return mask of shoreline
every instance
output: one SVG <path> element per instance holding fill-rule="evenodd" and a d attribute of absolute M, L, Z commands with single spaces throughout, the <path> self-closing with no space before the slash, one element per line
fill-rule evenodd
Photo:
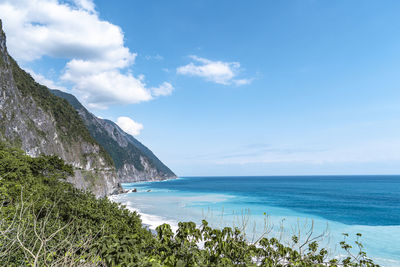
<path fill-rule="evenodd" d="M 170 224 L 175 233 L 178 222 L 191 220 L 190 217 L 195 218 L 195 223 L 200 217 L 202 206 L 205 206 L 204 211 L 208 212 L 207 206 L 210 206 L 211 218 L 207 213 L 205 219 L 211 224 L 217 225 L 221 222 L 237 225 L 235 217 L 241 217 L 240 213 L 236 213 L 235 216 L 230 215 L 230 211 L 241 205 L 240 202 L 247 202 L 252 200 L 247 197 L 232 195 L 227 199 L 225 195 L 220 195 L 216 193 L 209 192 L 209 194 L 201 192 L 180 191 L 181 183 L 177 186 L 170 188 L 170 184 L 162 185 L 165 181 L 156 181 L 157 186 L 152 187 L 153 181 L 148 181 L 137 183 L 124 184 L 125 189 L 130 189 L 137 188 L 138 193 L 119 194 L 112 197 L 114 201 L 126 206 L 129 210 L 137 212 L 140 216 L 142 220 L 143 226 L 149 229 L 153 232 L 157 226 L 166 223 Z M 304 214 L 285 208 L 274 206 L 264 206 L 269 215 L 272 215 L 269 220 L 277 227 L 281 221 L 285 221 L 285 227 L 288 231 L 292 225 L 296 225 L 298 219 L 302 222 L 315 221 L 316 231 L 321 232 L 324 230 L 327 222 L 329 223 L 329 237 L 325 239 L 330 250 L 334 255 L 340 250 L 337 246 L 342 237 L 341 233 L 346 232 L 352 235 L 358 232 L 363 233 L 362 242 L 367 248 L 367 254 L 372 256 L 383 266 L 399 266 L 400 260 L 395 254 L 395 250 L 397 246 L 391 246 L 386 249 L 385 240 L 394 240 L 398 235 L 400 239 L 400 230 L 399 226 L 349 225 L 344 223 L 323 218 L 316 215 Z M 257 227 L 262 222 L 261 209 L 257 210 L 257 206 L 251 208 L 251 220 L 257 222 Z M 248 229 L 252 230 L 253 223 L 250 222 Z M 239 202 L 234 201 L 232 196 L 236 199 L 238 197 Z M 151 193 L 147 194 L 146 190 L 151 190 Z M 221 210 L 224 212 L 223 217 L 221 217 Z M 212 209 L 220 205 L 219 209 Z M 376 232 L 381 232 L 378 237 Z M 222 204 L 217 203 L 228 201 Z M 185 213 L 186 209 L 190 213 Z"/>
<path fill-rule="evenodd" d="M 143 227 L 150 230 L 154 234 L 156 234 L 156 228 L 160 225 L 165 223 L 170 225 L 173 232 L 176 233 L 178 226 L 178 221 L 167 219 L 162 216 L 154 214 L 144 213 L 139 209 L 132 207 L 133 203 L 127 200 L 118 201 L 118 196 L 110 197 L 108 198 L 112 201 L 118 203 L 124 206 L 131 212 L 135 212 L 139 215 L 142 222 Z M 391 257 L 385 257 L 381 255 L 379 256 L 374 256 L 373 259 L 382 266 L 385 267 L 399 266 L 400 261 Z M 327 247 L 332 256 L 337 257 L 341 255 L 338 250 L 336 242 L 333 247 L 331 247 L 332 243 L 329 246 L 331 235 L 327 240 L 328 242 Z M 363 232 L 361 229 L 361 231 L 365 238 L 368 233 L 365 228 Z M 124 195 L 128 195 L 126 194 L 119 194 L 119 196 Z M 212 224 L 211 220 L 208 222 Z M 331 232 L 328 234 L 330 235 L 333 233 Z M 364 240 L 365 242 L 368 240 Z M 324 240 L 321 241 L 325 242 Z"/>
<path fill-rule="evenodd" d="M 113 202 L 116 203 L 123 205 L 125 208 L 132 212 L 136 212 L 140 217 L 143 226 L 148 229 L 152 231 L 152 233 L 156 233 L 156 228 L 160 225 L 166 223 L 170 225 L 172 229 L 175 233 L 178 228 L 178 223 L 177 221 L 169 220 L 157 215 L 144 213 L 139 209 L 131 206 L 132 202 L 128 201 L 121 202 L 117 200 L 118 196 L 125 195 L 129 194 L 127 193 L 121 193 L 114 195 L 108 196 L 108 199 Z"/>
<path fill-rule="evenodd" d="M 141 184 L 158 182 L 162 182 L 172 180 L 180 179 L 180 177 L 176 176 L 175 177 L 162 179 L 160 180 L 148 180 L 129 182 L 119 182 L 117 183 L 117 187 L 114 191 L 107 195 L 105 196 L 107 197 L 124 194 L 133 192 L 137 192 L 135 191 L 129 191 L 133 189 L 125 189 L 123 185 L 126 184 Z"/>

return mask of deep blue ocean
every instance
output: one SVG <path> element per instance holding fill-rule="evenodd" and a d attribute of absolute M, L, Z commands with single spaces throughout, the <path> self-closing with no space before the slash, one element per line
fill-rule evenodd
<path fill-rule="evenodd" d="M 142 220 L 153 228 L 165 221 L 173 225 L 180 221 L 193 221 L 197 223 L 206 218 L 215 227 L 229 226 L 240 227 L 246 220 L 248 227 L 244 230 L 255 235 L 262 233 L 266 226 L 265 220 L 267 215 L 268 224 L 273 230 L 270 235 L 278 234 L 278 229 L 284 228 L 284 236 L 291 237 L 293 231 L 301 230 L 306 231 L 313 221 L 315 233 L 328 232 L 322 243 L 330 249 L 333 256 L 342 254 L 337 245 L 343 238 L 342 232 L 354 235 L 359 232 L 363 234 L 362 241 L 365 246 L 366 252 L 384 266 L 400 266 L 400 176 L 388 176 L 370 175 L 368 176 L 277 176 L 255 177 L 186 177 L 168 181 L 126 184 L 122 185 L 127 189 L 137 188 L 138 192 L 118 196 L 117 200 L 136 210 L 142 214 Z"/>

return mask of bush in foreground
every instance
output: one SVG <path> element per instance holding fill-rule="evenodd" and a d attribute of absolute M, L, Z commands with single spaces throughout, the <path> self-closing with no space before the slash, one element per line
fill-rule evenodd
<path fill-rule="evenodd" d="M 28 157 L 21 151 L 0 143 L 0 266 L 7 266 L 376 266 L 366 255 L 362 248 L 362 244 L 356 241 L 357 254 L 352 254 L 352 247 L 344 241 L 340 244 L 349 257 L 341 259 L 329 259 L 327 251 L 319 248 L 317 242 L 308 240 L 302 245 L 296 235 L 292 237 L 293 244 L 306 249 L 300 250 L 285 246 L 276 239 L 262 238 L 253 244 L 248 243 L 240 230 L 227 227 L 223 229 L 212 229 L 205 220 L 198 228 L 193 222 L 179 223 L 179 228 L 175 234 L 168 224 L 158 226 L 156 236 L 143 227 L 139 215 L 129 211 L 122 206 L 105 199 L 96 199 L 92 194 L 78 190 L 65 181 L 66 177 L 73 174 L 73 169 L 56 156 L 42 156 L 35 158 Z"/>

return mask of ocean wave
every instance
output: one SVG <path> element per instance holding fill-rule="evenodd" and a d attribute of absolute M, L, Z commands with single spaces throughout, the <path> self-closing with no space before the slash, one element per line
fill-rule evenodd
<path fill-rule="evenodd" d="M 138 209 L 134 207 L 132 207 L 132 203 L 128 201 L 129 202 L 123 203 L 125 204 L 127 209 L 133 212 L 135 212 L 139 214 L 143 224 L 151 230 L 155 230 L 159 225 L 165 224 L 165 223 L 170 225 L 172 230 L 176 232 L 178 228 L 178 222 L 176 221 L 164 218 L 161 216 L 151 214 L 147 214 L 142 212 Z"/>
<path fill-rule="evenodd" d="M 170 225 L 172 230 L 176 232 L 178 228 L 178 222 L 174 220 L 167 219 L 161 216 L 150 214 L 144 213 L 139 209 L 135 207 L 133 207 L 133 203 L 129 201 L 119 201 L 121 200 L 121 196 L 122 194 L 118 195 L 114 195 L 108 197 L 111 201 L 119 203 L 126 206 L 126 208 L 132 212 L 135 212 L 140 215 L 141 220 L 143 225 L 149 229 L 155 231 L 158 226 L 166 223 Z"/>

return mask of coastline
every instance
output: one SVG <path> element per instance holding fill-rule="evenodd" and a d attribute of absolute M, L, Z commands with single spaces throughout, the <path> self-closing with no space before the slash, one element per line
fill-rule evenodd
<path fill-rule="evenodd" d="M 225 186 L 217 190 L 214 183 L 207 185 L 205 190 L 204 183 L 210 182 L 208 178 L 201 180 L 201 184 L 194 182 L 202 178 L 193 178 L 183 177 L 178 181 L 165 181 L 133 183 L 124 185 L 125 189 L 137 188 L 137 193 L 120 194 L 110 197 L 114 201 L 126 206 L 129 210 L 137 212 L 141 216 L 144 227 L 153 231 L 159 224 L 168 223 L 175 230 L 179 221 L 194 221 L 197 225 L 201 223 L 201 219 L 205 219 L 209 222 L 211 227 L 234 226 L 241 218 L 240 207 L 248 207 L 251 211 L 251 217 L 248 228 L 251 235 L 253 227 L 253 222 L 257 221 L 257 227 L 261 226 L 263 222 L 263 212 L 267 212 L 274 227 L 278 228 L 280 222 L 284 222 L 285 234 L 290 236 L 290 228 L 298 223 L 315 222 L 315 233 L 322 233 L 329 222 L 329 237 L 324 240 L 330 251 L 334 255 L 340 254 L 341 250 L 337 243 L 344 240 L 342 233 L 349 233 L 352 238 L 358 232 L 363 234 L 361 241 L 365 246 L 367 254 L 375 259 L 383 266 L 400 266 L 400 258 L 397 253 L 400 245 L 387 245 L 400 238 L 400 225 L 376 225 L 346 224 L 342 222 L 329 220 L 312 213 L 302 213 L 282 207 L 270 205 L 266 202 L 262 205 L 257 205 L 257 200 L 253 197 L 221 192 L 226 192 Z M 232 215 L 232 210 L 236 210 L 235 216 Z M 248 235 L 250 243 L 252 237 Z"/>
<path fill-rule="evenodd" d="M 118 201 L 118 199 L 130 193 L 119 193 L 121 194 L 117 194 L 108 196 L 108 199 L 111 201 L 122 205 L 127 209 L 132 212 L 136 212 L 139 215 L 142 222 L 143 227 L 144 227 L 150 230 L 154 233 L 156 233 L 156 228 L 160 225 L 166 223 L 170 225 L 172 229 L 175 233 L 178 228 L 178 223 L 177 221 L 169 220 L 160 216 L 154 214 L 150 214 L 142 212 L 140 209 L 132 207 L 131 202 L 127 201 Z"/>
<path fill-rule="evenodd" d="M 118 183 L 121 190 L 106 197 L 111 201 L 120 204 L 124 206 L 130 211 L 139 214 L 142 221 L 142 226 L 150 230 L 154 233 L 156 233 L 156 228 L 160 225 L 167 223 L 171 226 L 171 228 L 175 233 L 178 228 L 178 222 L 166 219 L 156 215 L 144 213 L 140 209 L 132 207 L 130 202 L 121 202 L 116 200 L 130 193 L 135 193 L 138 191 L 132 191 L 133 189 L 136 190 L 136 188 L 131 189 L 125 189 L 124 185 L 141 185 L 149 183 L 160 182 L 165 182 L 165 181 L 181 179 L 178 175 L 174 177 L 170 177 L 165 179 L 140 181 L 126 183 L 126 182 L 122 183 Z"/>
<path fill-rule="evenodd" d="M 118 203 L 126 207 L 129 211 L 137 213 L 141 218 L 143 227 L 148 229 L 154 234 L 156 234 L 156 228 L 160 225 L 166 223 L 170 225 L 173 232 L 176 233 L 178 226 L 178 221 L 169 219 L 166 218 L 157 214 L 157 211 L 153 214 L 142 212 L 140 209 L 132 207 L 133 203 L 119 198 L 122 197 L 128 196 L 128 194 L 121 194 L 114 196 L 110 196 L 109 199 L 114 202 Z M 328 236 L 326 240 L 321 240 L 321 244 L 328 249 L 331 256 L 337 257 L 344 256 L 343 252 L 336 246 L 338 242 L 332 242 L 331 237 L 333 236 Z M 392 267 L 399 266 L 400 261 L 396 259 L 389 257 L 376 257 L 376 256 L 372 258 L 383 267 Z M 360 227 L 365 229 L 359 230 L 366 235 L 372 230 L 365 227 Z M 287 230 L 289 221 L 293 224 L 295 220 L 289 218 L 289 215 L 287 218 L 288 220 L 285 226 Z M 209 220 L 210 226 L 218 228 L 218 225 L 213 223 L 213 222 Z M 388 234 L 383 228 L 379 227 L 382 231 L 382 235 L 386 235 Z M 347 229 L 353 234 L 357 232 Z M 285 231 L 284 235 L 288 235 L 289 233 Z M 201 247 L 202 245 L 201 243 L 197 244 Z M 146 194 L 148 193 L 143 191 L 141 192 Z M 232 225 L 226 224 L 227 227 Z M 136 193 L 129 193 L 132 194 L 138 194 Z M 331 235 L 332 231 L 328 234 Z M 248 242 L 252 242 L 249 239 Z M 368 242 L 365 239 L 364 242 Z M 249 238 L 251 236 L 247 235 Z M 333 243 L 335 243 L 333 247 Z"/>

